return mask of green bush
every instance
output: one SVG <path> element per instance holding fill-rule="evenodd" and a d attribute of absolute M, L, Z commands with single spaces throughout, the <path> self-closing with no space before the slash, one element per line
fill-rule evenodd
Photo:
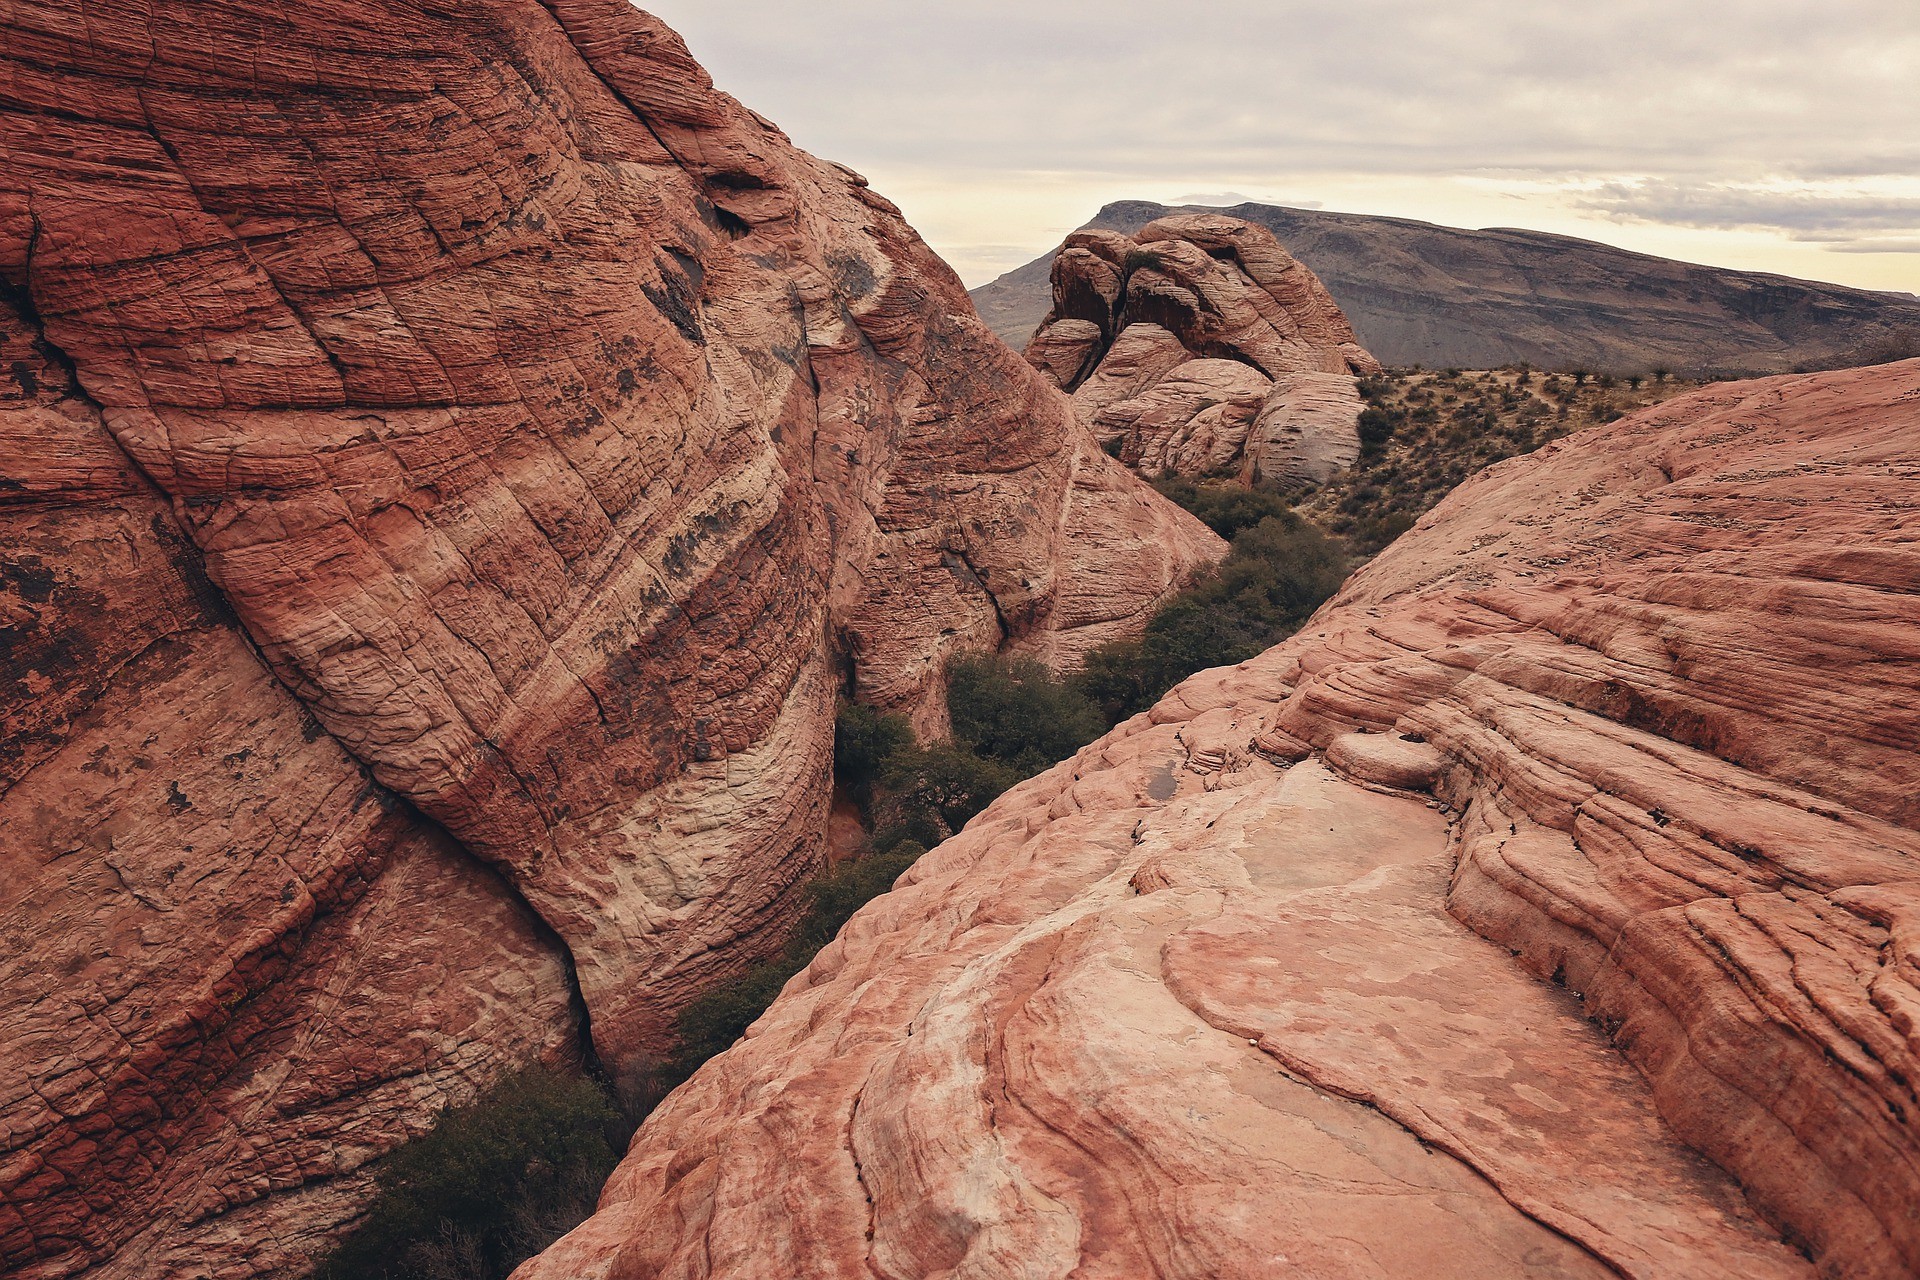
<path fill-rule="evenodd" d="M 883 853 L 872 853 L 843 864 L 817 877 L 809 887 L 810 910 L 795 938 L 801 947 L 808 949 L 808 958 L 835 938 L 842 927 L 862 906 L 889 890 L 895 881 L 927 850 L 920 843 L 906 841 Z"/>
<path fill-rule="evenodd" d="M 891 760 L 883 781 L 889 794 L 888 824 L 912 829 L 911 815 L 936 815 L 945 835 L 956 831 L 1022 777 L 1005 762 L 985 758 L 959 744 L 937 744 L 902 752 Z"/>
<path fill-rule="evenodd" d="M 1283 516 L 1289 512 L 1288 504 L 1277 495 L 1236 484 L 1199 485 L 1189 479 L 1169 476 L 1153 481 L 1153 487 L 1164 496 L 1190 512 L 1220 536 L 1230 541 L 1242 531 L 1271 516 Z"/>
<path fill-rule="evenodd" d="M 1086 657 L 1075 682 L 1110 722 L 1115 723 L 1151 705 L 1157 696 L 1152 690 L 1159 687 L 1160 665 L 1156 656 L 1148 656 L 1144 639 L 1109 642 L 1094 649 Z M 1177 677 L 1165 687 L 1177 682 Z"/>
<path fill-rule="evenodd" d="M 1361 412 L 1357 425 L 1358 437 L 1363 448 L 1377 450 L 1383 447 L 1393 436 L 1397 425 L 1396 416 L 1388 410 L 1370 406 Z"/>
<path fill-rule="evenodd" d="M 1291 514 L 1285 519 L 1268 517 L 1236 539 L 1218 571 L 1194 590 L 1201 604 L 1226 606 L 1264 631 L 1262 647 L 1277 643 L 1339 589 L 1349 568 L 1348 551 L 1312 525 Z"/>
<path fill-rule="evenodd" d="M 1358 522 L 1352 540 L 1358 549 L 1369 554 L 1376 553 L 1413 527 L 1418 518 L 1410 512 L 1396 511 L 1378 517 Z"/>
<path fill-rule="evenodd" d="M 729 1048 L 775 999 L 787 981 L 805 965 L 806 959 L 795 963 L 785 954 L 751 967 L 747 972 L 704 993 L 679 1013 L 676 1026 L 679 1037 L 678 1051 L 667 1069 L 669 1087 L 687 1079 L 704 1062 Z"/>
<path fill-rule="evenodd" d="M 1106 729 L 1098 712 L 1085 695 L 1035 660 L 994 655 L 967 655 L 949 663 L 947 701 L 954 740 L 977 756 L 1006 765 L 1021 778 L 1031 776 L 1072 754 Z"/>
<path fill-rule="evenodd" d="M 1114 642 L 1093 650 L 1075 683 L 1112 722 L 1144 710 L 1178 682 L 1196 671 L 1246 660 L 1290 635 L 1344 581 L 1350 556 L 1341 545 L 1289 511 L 1263 519 L 1234 538 L 1228 556 L 1209 576 L 1161 607 L 1138 640 Z"/>
<path fill-rule="evenodd" d="M 895 714 L 883 714 L 865 705 L 842 701 L 836 713 L 834 752 L 835 781 L 869 817 L 873 798 L 873 789 L 890 757 L 913 743 L 913 733 L 905 717 Z"/>
<path fill-rule="evenodd" d="M 595 1207 L 601 1187 L 617 1161 L 630 1130 L 600 1088 L 580 1074 L 533 1067 L 503 1078 L 472 1104 L 443 1112 L 430 1133 L 385 1157 L 377 1174 L 378 1192 L 364 1221 L 315 1272 L 316 1280 L 502 1280 L 518 1265 L 586 1218 Z"/>
<path fill-rule="evenodd" d="M 927 849 L 945 839 L 950 831 L 940 813 L 924 795 L 918 793 L 906 796 L 888 794 L 876 802 L 873 813 L 873 832 L 868 842 L 872 851 L 878 853 L 888 852 L 903 845 L 916 845 Z"/>

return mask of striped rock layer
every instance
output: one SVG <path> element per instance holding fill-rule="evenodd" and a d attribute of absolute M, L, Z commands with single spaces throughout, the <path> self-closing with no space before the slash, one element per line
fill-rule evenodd
<path fill-rule="evenodd" d="M 1103 455 L 1060 394 L 980 325 L 959 282 L 859 175 L 801 153 L 773 126 L 715 89 L 671 31 L 619 1 L 28 2 L 0 6 L 0 1008 L 0 1271 L 17 1277 L 296 1275 L 364 1200 L 371 1161 L 518 1062 L 592 1053 L 616 1073 L 658 1048 L 676 1006 L 779 944 L 824 841 L 836 693 L 937 719 L 943 659 L 958 648 L 1018 647 L 1059 664 L 1134 627 L 1221 544 Z"/>
<path fill-rule="evenodd" d="M 1900 1277 L 1920 1269 L 1920 361 L 1715 387 L 1496 466 L 1466 483 L 1363 571 L 1294 638 L 1249 663 L 1199 674 L 1077 756 L 1009 793 L 855 918 L 737 1044 L 676 1092 L 642 1129 L 592 1219 L 518 1273 L 517 1280 L 770 1276 Z"/>

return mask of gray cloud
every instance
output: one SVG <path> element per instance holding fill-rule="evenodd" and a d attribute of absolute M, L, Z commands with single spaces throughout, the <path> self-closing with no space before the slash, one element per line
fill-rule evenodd
<path fill-rule="evenodd" d="M 881 177 L 933 173 L 978 187 L 1014 176 L 1094 185 L 1119 197 L 1156 182 L 1163 193 L 1229 187 L 1287 198 L 1322 195 L 1321 175 L 1436 182 L 1475 177 L 1547 184 L 1643 183 L 1636 191 L 1596 197 L 1592 216 L 1671 220 L 1685 227 L 1771 226 L 1791 231 L 1905 229 L 1860 206 L 1778 203 L 1770 213 L 1718 191 L 1776 180 L 1809 183 L 1920 174 L 1920 10 L 1915 0 L 1511 0 L 1224 0 L 1184 10 L 1157 0 L 975 0 L 946 6 L 898 0 L 728 0 L 656 0 L 648 6 L 680 31 L 720 84 L 782 124 L 801 145 Z"/>
<path fill-rule="evenodd" d="M 1885 253 L 1920 254 L 1920 237 L 1903 239 L 1897 238 L 1873 238 L 1833 244 L 1828 246 L 1835 251 L 1844 253 L 1873 254 Z"/>
<path fill-rule="evenodd" d="M 1348 0 L 1225 0 L 1179 15 L 1157 0 L 980 0 L 938 7 L 896 0 L 819 0 L 804 6 L 757 0 L 668 0 L 652 7 L 679 28 L 720 79 L 820 150 L 981 168 L 1180 173 L 1239 170 L 1252 160 L 1283 170 L 1332 165 L 1357 172 L 1504 170 L 1744 177 L 1765 173 L 1906 172 L 1920 150 L 1920 5 L 1897 0 L 1604 0 L 1513 5 L 1510 0 Z"/>
<path fill-rule="evenodd" d="M 1651 181 L 1635 183 L 1611 183 L 1576 198 L 1573 203 L 1613 218 L 1715 229 L 1763 228 L 1784 231 L 1796 239 L 1828 242 L 1891 243 L 1881 236 L 1887 232 L 1920 232 L 1920 198 L 1874 195 L 1806 189 L 1772 189 L 1750 186 Z M 1891 250 L 1860 248 L 1861 252 Z"/>

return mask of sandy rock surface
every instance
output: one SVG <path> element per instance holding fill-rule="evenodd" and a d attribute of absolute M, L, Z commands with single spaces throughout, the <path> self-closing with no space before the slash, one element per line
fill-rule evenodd
<path fill-rule="evenodd" d="M 1053 308 L 1026 348 L 1027 360 L 1053 383 L 1072 393 L 1077 413 L 1109 452 L 1147 476 L 1236 474 L 1244 483 L 1270 482 L 1291 488 L 1321 481 L 1354 460 L 1359 444 L 1355 426 L 1362 406 L 1353 375 L 1380 372 L 1320 282 L 1262 226 L 1219 215 L 1179 214 L 1155 221 L 1131 237 L 1108 231 L 1082 231 L 1069 236 L 1052 267 Z"/>
<path fill-rule="evenodd" d="M 1468 482 L 1361 573 L 1296 638 L 1247 663 L 1198 675 L 1073 759 L 1013 790 L 858 915 L 735 1047 L 674 1094 L 640 1132 L 593 1219 L 519 1272 L 517 1280 L 731 1276 L 1907 1276 L 1919 1270 L 1920 1137 L 1913 1083 L 1920 1074 L 1920 710 L 1920 361 L 1871 369 L 1718 386 L 1500 465 Z"/>
<path fill-rule="evenodd" d="M 846 688 L 935 726 L 943 659 L 958 648 L 1018 647 L 1060 664 L 1129 629 L 1222 547 L 1102 453 L 1062 395 L 980 325 L 958 281 L 858 174 L 800 153 L 775 127 L 714 89 L 671 31 L 617 0 L 423 6 L 402 0 L 104 6 L 59 0 L 0 10 L 0 831 L 0 1003 L 0 1272 L 31 1277 L 291 1274 L 358 1201 L 369 1161 L 516 1062 L 594 1051 L 615 1070 L 654 1047 L 677 1005 L 779 943 L 825 840 L 833 698 Z"/>

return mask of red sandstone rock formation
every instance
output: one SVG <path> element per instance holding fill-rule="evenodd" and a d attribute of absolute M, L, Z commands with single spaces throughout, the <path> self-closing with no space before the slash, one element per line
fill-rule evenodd
<path fill-rule="evenodd" d="M 1052 267 L 1053 308 L 1027 348 L 1027 360 L 1072 395 L 1079 417 L 1115 455 L 1147 476 L 1237 473 L 1244 484 L 1265 481 L 1289 486 L 1321 481 L 1351 462 L 1359 449 L 1356 425 L 1361 406 L 1353 375 L 1380 372 L 1321 283 L 1262 227 L 1222 215 L 1182 214 L 1158 219 L 1132 238 L 1108 230 L 1071 234 Z"/>
<path fill-rule="evenodd" d="M 672 1096 L 644 1127 L 592 1220 L 521 1271 L 517 1280 L 655 1276 L 1376 1276 L 1895 1277 L 1920 1270 L 1920 661 L 1920 360 L 1896 366 L 1715 387 L 1494 468 L 1467 483 L 1350 583 L 1300 635 L 1249 663 L 1192 677 L 1152 710 L 1002 799 L 850 922 L 739 1044 Z"/>
<path fill-rule="evenodd" d="M 0 680 L 0 1002 L 0 1270 L 22 1277 L 288 1274 L 312 1256 L 364 1190 L 366 1163 L 515 1061 L 579 1052 L 580 1012 L 610 1064 L 653 1045 L 676 1004 L 777 941 L 797 883 L 821 857 L 835 691 L 931 715 L 946 653 L 1012 644 L 1060 663 L 1137 623 L 1220 544 L 1101 454 L 1062 396 L 982 328 L 955 277 L 856 174 L 804 155 L 771 125 L 716 91 L 670 31 L 616 0 L 484 0 L 447 9 L 394 0 L 129 6 L 57 2 L 0 7 Z"/>

